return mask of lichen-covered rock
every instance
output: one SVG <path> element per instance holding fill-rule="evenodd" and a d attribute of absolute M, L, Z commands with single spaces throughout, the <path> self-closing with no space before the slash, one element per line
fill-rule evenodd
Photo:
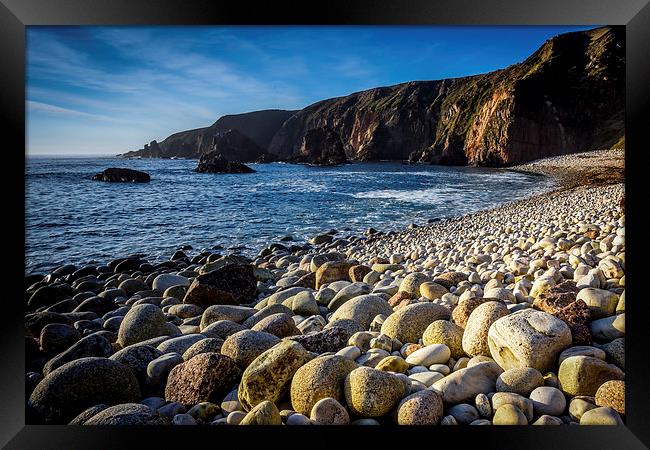
<path fill-rule="evenodd" d="M 444 344 L 450 349 L 452 358 L 457 359 L 464 357 L 465 353 L 462 347 L 462 343 L 464 330 L 459 326 L 447 320 L 436 320 L 429 325 L 425 330 L 422 336 L 422 341 L 424 345 L 439 344 Z"/>
<path fill-rule="evenodd" d="M 500 300 L 488 298 L 478 297 L 473 297 L 465 300 L 459 303 L 452 311 L 451 320 L 456 324 L 462 328 L 465 328 L 467 321 L 473 310 L 481 304 L 490 301 L 500 301 Z"/>
<path fill-rule="evenodd" d="M 267 400 L 261 402 L 251 409 L 241 421 L 238 425 L 282 425 L 282 419 L 279 411 L 275 404 L 271 401 L 265 401 Z"/>
<path fill-rule="evenodd" d="M 360 367 L 350 372 L 345 380 L 344 387 L 346 402 L 349 408 L 356 414 L 365 417 L 379 417 L 384 415 L 391 411 L 397 404 L 402 399 L 405 389 L 404 383 L 395 375 L 368 367 Z"/>
<path fill-rule="evenodd" d="M 433 322 L 437 320 L 448 320 L 450 316 L 450 311 L 443 306 L 432 303 L 424 302 L 405 306 L 387 317 L 381 328 L 381 333 L 387 335 L 404 343 L 416 343 L 422 336 L 427 327 Z"/>
<path fill-rule="evenodd" d="M 625 381 L 619 380 L 612 380 L 604 383 L 599 387 L 595 395 L 595 399 L 596 405 L 603 407 L 608 407 L 612 408 L 622 415 L 625 415 Z"/>
<path fill-rule="evenodd" d="M 399 287 L 399 291 L 407 293 L 412 296 L 417 298 L 422 296 L 421 290 L 420 288 L 423 283 L 430 281 L 429 277 L 423 273 L 419 272 L 414 272 L 407 275 L 402 281 Z"/>
<path fill-rule="evenodd" d="M 343 388 L 343 383 L 348 374 L 358 366 L 355 362 L 338 355 L 330 355 L 315 358 L 298 369 L 293 378 L 290 389 L 291 403 L 294 410 L 306 415 L 310 414 L 314 406 L 319 400 L 330 397 L 339 401 L 344 401 Z"/>
<path fill-rule="evenodd" d="M 344 280 L 349 281 L 349 271 L 353 264 L 346 261 L 328 261 L 321 265 L 316 272 L 316 290 L 320 289 L 324 285 L 335 281 Z"/>
<path fill-rule="evenodd" d="M 599 387 L 604 383 L 611 380 L 624 380 L 624 373 L 619 368 L 600 359 L 587 356 L 574 356 L 566 359 L 561 363 L 558 371 L 559 387 L 564 393 L 570 396 L 595 396 Z"/>
<path fill-rule="evenodd" d="M 48 374 L 35 388 L 28 402 L 28 407 L 40 421 L 46 424 L 65 424 L 88 407 L 99 404 L 115 405 L 121 403 L 137 402 L 140 398 L 140 390 L 137 379 L 128 367 L 115 361 L 105 358 L 89 357 L 75 360 L 64 365 Z"/>
<path fill-rule="evenodd" d="M 426 389 L 414 393 L 402 399 L 397 408 L 397 423 L 400 425 L 437 425 L 443 414 L 443 402 L 441 396 L 433 390 Z"/>
<path fill-rule="evenodd" d="M 488 344 L 488 331 L 491 325 L 497 320 L 509 314 L 508 308 L 502 303 L 491 301 L 480 304 L 473 310 L 468 319 L 465 328 L 462 339 L 462 347 L 464 352 L 470 356 L 478 356 L 476 355 L 490 356 L 490 350 Z"/>
<path fill-rule="evenodd" d="M 289 388 L 292 379 L 296 371 L 314 357 L 298 343 L 290 340 L 286 340 L 279 343 L 261 354 L 247 367 L 242 376 L 238 392 L 238 398 L 244 409 L 248 411 L 261 402 L 267 400 L 274 402 L 278 401 Z"/>
<path fill-rule="evenodd" d="M 572 343 L 571 333 L 567 325 L 562 321 L 547 313 L 530 309 L 525 309 L 508 315 L 499 319 L 492 324 L 488 332 L 488 343 L 491 356 L 502 368 L 507 369 L 518 367 L 531 367 L 543 372 L 549 371 L 555 366 L 558 354 Z"/>
<path fill-rule="evenodd" d="M 350 337 L 349 331 L 344 328 L 334 326 L 312 334 L 292 336 L 288 338 L 301 344 L 306 350 L 319 354 L 332 352 L 334 353 L 345 347 Z"/>
<path fill-rule="evenodd" d="M 217 402 L 236 384 L 241 375 L 241 371 L 231 358 L 217 353 L 202 353 L 174 367 L 169 374 L 165 390 L 165 399 L 169 401 L 175 401 L 187 404 L 195 404 L 206 401 Z"/>

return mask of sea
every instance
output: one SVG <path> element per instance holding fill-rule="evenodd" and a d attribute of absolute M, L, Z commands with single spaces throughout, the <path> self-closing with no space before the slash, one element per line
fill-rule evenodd
<path fill-rule="evenodd" d="M 26 273 L 45 273 L 62 264 L 104 264 L 112 259 L 138 253 L 147 255 L 150 261 L 166 260 L 181 246 L 192 246 L 194 253 L 209 248 L 224 253 L 238 253 L 253 256 L 265 247 L 285 236 L 291 236 L 294 243 L 301 244 L 314 235 L 334 229 L 345 234 L 358 234 L 370 227 L 383 231 L 402 230 L 411 223 L 422 225 L 431 219 L 443 219 L 478 211 L 538 193 L 551 188 L 552 180 L 546 177 L 501 169 L 403 164 L 399 162 L 354 163 L 335 167 L 319 167 L 281 163 L 249 164 L 256 172 L 251 174 L 204 174 L 194 172 L 197 160 L 167 159 L 128 159 L 109 157 L 30 157 L 26 161 Z M 152 177 L 149 183 L 110 183 L 91 180 L 93 175 L 109 167 L 122 167 L 145 171 Z"/>

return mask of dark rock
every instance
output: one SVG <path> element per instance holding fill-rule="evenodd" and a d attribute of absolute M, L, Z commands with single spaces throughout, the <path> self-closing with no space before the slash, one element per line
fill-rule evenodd
<path fill-rule="evenodd" d="M 293 340 L 301 344 L 306 350 L 319 354 L 330 352 L 336 352 L 347 346 L 347 343 L 351 335 L 350 331 L 342 327 L 334 326 L 315 333 L 306 335 L 292 336 L 286 339 Z"/>
<path fill-rule="evenodd" d="M 82 412 L 69 422 L 69 425 L 83 425 L 85 421 L 89 419 L 100 412 L 109 407 L 110 406 L 103 404 L 95 405 L 88 408 Z"/>
<path fill-rule="evenodd" d="M 71 325 L 58 323 L 47 324 L 41 331 L 40 336 L 40 346 L 44 353 L 54 355 L 63 352 L 81 339 L 81 333 Z"/>
<path fill-rule="evenodd" d="M 115 265 L 114 272 L 119 273 L 130 271 L 137 270 L 143 262 L 141 259 L 134 258 L 130 258 L 121 261 Z"/>
<path fill-rule="evenodd" d="M 185 252 L 181 250 L 178 250 L 172 255 L 171 260 L 173 261 L 181 259 L 184 259 L 188 257 L 185 253 Z"/>
<path fill-rule="evenodd" d="M 28 308 L 34 310 L 42 306 L 50 306 L 62 300 L 67 299 L 72 297 L 72 291 L 69 285 L 57 283 L 41 287 L 32 294 L 27 303 Z"/>
<path fill-rule="evenodd" d="M 93 266 L 87 266 L 77 270 L 71 274 L 67 275 L 67 282 L 72 282 L 82 277 L 89 275 L 98 275 L 97 267 Z"/>
<path fill-rule="evenodd" d="M 217 353 L 202 353 L 173 368 L 169 375 L 165 391 L 165 400 L 176 401 L 186 404 L 196 404 L 201 402 L 210 401 L 214 403 L 219 403 L 238 381 L 241 377 L 242 373 L 234 361 L 228 357 Z"/>
<path fill-rule="evenodd" d="M 126 403 L 117 405 L 104 409 L 85 421 L 84 425 L 98 425 L 121 426 L 125 425 L 130 426 L 155 425 L 170 425 L 169 419 L 150 408 L 144 405 L 137 403 Z"/>
<path fill-rule="evenodd" d="M 256 171 L 238 161 L 229 161 L 220 154 L 214 152 L 210 152 L 201 156 L 196 171 L 202 173 L 229 173 L 238 174 L 255 172 Z"/>
<path fill-rule="evenodd" d="M 188 289 L 182 303 L 194 304 L 204 308 L 216 304 L 228 304 L 237 305 L 250 302 L 255 296 L 257 289 L 257 283 L 254 273 L 254 267 L 249 264 L 232 264 L 196 277 Z"/>
<path fill-rule="evenodd" d="M 46 308 L 45 311 L 61 313 L 65 313 L 72 312 L 79 304 L 78 300 L 67 298 L 69 299 L 62 300 Z M 95 294 L 90 294 L 93 295 Z"/>
<path fill-rule="evenodd" d="M 27 400 L 37 385 L 42 381 L 43 377 L 40 373 L 36 372 L 27 372 L 25 379 L 25 396 Z"/>
<path fill-rule="evenodd" d="M 150 176 L 145 172 L 124 168 L 108 168 L 92 177 L 93 180 L 111 182 L 127 182 L 142 183 L 150 181 Z"/>
<path fill-rule="evenodd" d="M 329 166 L 347 163 L 347 159 L 343 143 L 339 134 L 329 127 L 319 127 L 307 131 L 302 140 L 301 145 L 296 156 L 290 159 L 290 161 L 320 165 L 325 165 Z"/>
<path fill-rule="evenodd" d="M 130 368 L 134 374 L 140 386 L 141 391 L 144 391 L 146 387 L 147 373 L 148 364 L 155 359 L 161 357 L 163 353 L 151 345 L 134 345 L 123 349 L 114 354 L 109 358 Z"/>
<path fill-rule="evenodd" d="M 94 296 L 87 299 L 80 303 L 72 312 L 92 312 L 100 316 L 105 314 L 110 311 L 117 309 L 118 305 L 111 299 L 98 296 Z"/>
<path fill-rule="evenodd" d="M 104 403 L 110 405 L 140 401 L 140 391 L 136 378 L 128 367 L 107 358 L 100 358 L 90 357 L 76 360 L 62 366 L 50 373 L 37 385 L 28 402 L 28 408 L 32 416 L 37 418 L 40 423 L 51 424 L 65 424 L 88 407 Z"/>
<path fill-rule="evenodd" d="M 40 335 L 42 328 L 51 323 L 58 323 L 72 325 L 73 320 L 60 313 L 44 311 L 31 314 L 27 314 L 25 317 L 25 327 L 28 334 L 33 337 L 40 337 Z"/>
<path fill-rule="evenodd" d="M 45 366 L 43 372 L 46 376 L 53 371 L 67 363 L 81 358 L 94 357 L 107 357 L 112 353 L 113 349 L 110 341 L 104 337 L 96 334 L 92 334 L 81 339 L 65 351 L 52 358 Z"/>

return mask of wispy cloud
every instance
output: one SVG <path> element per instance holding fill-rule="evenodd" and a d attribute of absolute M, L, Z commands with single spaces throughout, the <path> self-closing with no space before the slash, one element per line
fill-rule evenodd
<path fill-rule="evenodd" d="M 57 106 L 55 105 L 28 100 L 27 105 L 28 111 L 31 113 L 42 113 L 51 114 L 57 116 L 67 116 L 88 118 L 97 120 L 123 122 L 117 118 L 99 114 L 95 114 Z"/>

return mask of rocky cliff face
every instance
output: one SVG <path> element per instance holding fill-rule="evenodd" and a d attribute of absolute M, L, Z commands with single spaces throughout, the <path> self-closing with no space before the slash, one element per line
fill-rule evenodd
<path fill-rule="evenodd" d="M 177 133 L 158 144 L 154 141 L 143 149 L 125 155 L 197 157 L 209 150 L 212 136 L 227 129 L 239 130 L 263 149 L 283 160 L 316 163 L 323 153 L 304 148 L 311 130 L 326 129 L 337 135 L 348 160 L 406 160 L 454 165 L 507 166 L 545 157 L 612 147 L 624 141 L 624 93 L 625 55 L 624 27 L 603 27 L 587 31 L 563 34 L 551 39 L 524 61 L 501 70 L 479 75 L 446 80 L 413 82 L 367 90 L 342 97 L 321 101 L 298 111 L 263 111 L 223 117 L 210 127 Z M 265 161 L 273 160 L 272 155 L 259 158 Z"/>
<path fill-rule="evenodd" d="M 153 141 L 142 149 L 125 153 L 121 156 L 130 157 L 134 156 L 151 157 L 169 157 L 176 156 L 190 158 L 198 158 L 209 151 L 214 136 L 229 130 L 235 130 L 243 134 L 262 149 L 266 150 L 273 136 L 287 118 L 297 111 L 277 110 L 263 110 L 240 114 L 222 116 L 212 126 L 174 133 L 159 143 Z"/>
<path fill-rule="evenodd" d="M 343 144 L 339 135 L 329 127 L 313 128 L 307 132 L 304 137 L 297 156 L 290 158 L 290 162 L 309 163 L 319 165 L 336 165 L 346 163 L 347 160 Z"/>
<path fill-rule="evenodd" d="M 210 145 L 207 149 L 207 153 L 213 153 L 221 155 L 224 158 L 231 161 L 248 162 L 255 162 L 261 159 L 268 160 L 272 155 L 268 154 L 265 149 L 259 146 L 252 140 L 235 129 L 230 129 L 212 136 L 212 141 Z M 206 155 L 205 151 L 202 155 Z"/>
<path fill-rule="evenodd" d="M 510 165 L 542 157 L 611 147 L 624 135 L 624 27 L 604 27 L 584 32 L 567 33 L 551 39 L 525 61 L 502 70 L 475 76 L 439 81 L 412 82 L 364 91 L 347 96 L 318 102 L 300 111 L 286 121 L 272 139 L 268 150 L 284 158 L 299 154 L 303 138 L 312 128 L 329 127 L 340 135 L 348 158 L 358 160 L 404 159 L 441 164 L 496 166 Z"/>

